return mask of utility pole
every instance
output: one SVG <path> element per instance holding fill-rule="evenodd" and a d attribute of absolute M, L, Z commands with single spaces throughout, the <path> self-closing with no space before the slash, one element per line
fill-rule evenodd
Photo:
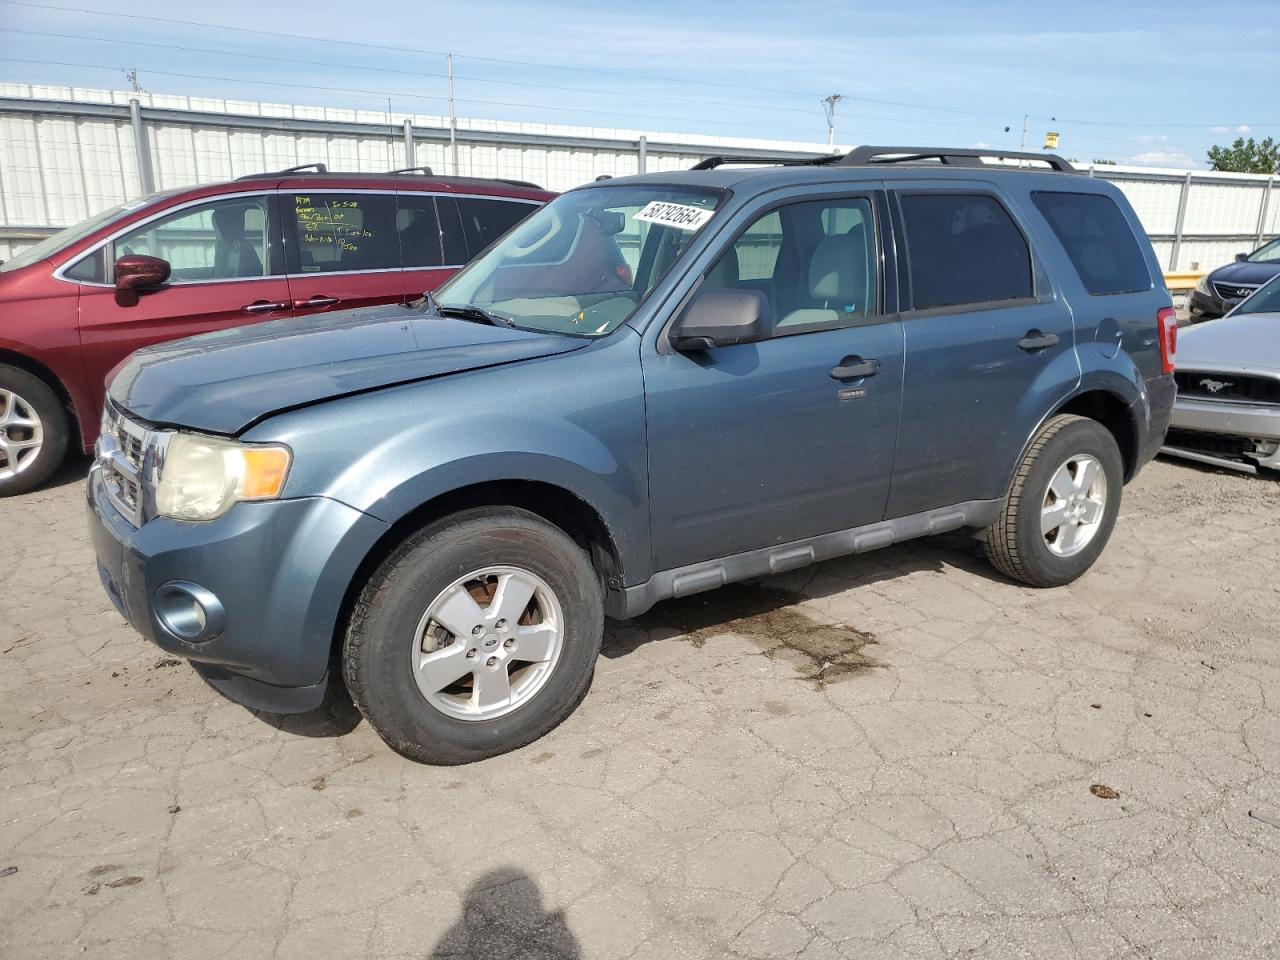
<path fill-rule="evenodd" d="M 823 105 L 827 121 L 828 131 L 828 146 L 834 147 L 834 131 L 835 111 L 837 103 L 845 99 L 845 96 L 841 94 L 830 94 L 821 101 Z"/>
<path fill-rule="evenodd" d="M 138 80 L 137 69 L 135 68 L 125 72 L 126 80 L 130 83 L 132 91 L 136 93 L 144 92 L 142 89 Z"/>
<path fill-rule="evenodd" d="M 1029 115 L 1024 114 L 1024 120 L 1022 128 L 1022 132 L 1020 141 L 1019 150 L 1024 152 L 1026 149 L 1026 141 L 1028 132 L 1029 120 Z"/>
<path fill-rule="evenodd" d="M 447 58 L 449 122 L 452 175 L 459 176 L 459 165 L 456 132 L 457 127 L 454 96 L 453 53 L 448 53 Z"/>

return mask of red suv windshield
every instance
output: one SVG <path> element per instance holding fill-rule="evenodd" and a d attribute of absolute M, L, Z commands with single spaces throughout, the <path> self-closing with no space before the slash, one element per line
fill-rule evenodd
<path fill-rule="evenodd" d="M 150 202 L 154 198 L 146 198 L 112 207 L 62 230 L 20 253 L 11 259 L 0 264 L 0 273 L 21 268 L 52 256 L 61 250 L 83 239 L 123 215 L 138 209 Z"/>

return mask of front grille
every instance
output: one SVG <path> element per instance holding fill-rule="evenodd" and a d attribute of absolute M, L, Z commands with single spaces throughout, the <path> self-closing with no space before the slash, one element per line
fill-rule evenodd
<path fill-rule="evenodd" d="M 1251 462 L 1250 457 L 1257 455 L 1255 442 L 1249 438 L 1220 434 L 1171 428 L 1165 437 L 1165 446 L 1173 447 L 1237 462 L 1246 463 Z"/>
<path fill-rule="evenodd" d="M 122 452 L 130 464 L 138 469 L 142 467 L 144 443 L 142 436 L 130 433 L 121 427 L 117 435 Z"/>
<path fill-rule="evenodd" d="M 140 489 L 137 481 L 113 469 L 108 489 L 120 506 L 125 507 L 124 514 L 131 517 L 136 516 L 140 507 Z"/>
<path fill-rule="evenodd" d="M 1219 298 L 1225 300 L 1237 300 L 1242 299 L 1250 295 L 1258 288 L 1258 284 L 1235 283 L 1225 282 L 1214 282 L 1213 286 Z"/>
<path fill-rule="evenodd" d="M 144 478 L 148 469 L 147 456 L 156 435 L 128 417 L 108 400 L 106 405 L 97 448 L 97 458 L 106 495 L 119 512 L 136 526 L 142 523 L 144 505 Z"/>
<path fill-rule="evenodd" d="M 1179 396 L 1200 400 L 1261 404 L 1280 404 L 1280 378 L 1230 373 L 1218 373 L 1182 370 L 1174 373 Z"/>

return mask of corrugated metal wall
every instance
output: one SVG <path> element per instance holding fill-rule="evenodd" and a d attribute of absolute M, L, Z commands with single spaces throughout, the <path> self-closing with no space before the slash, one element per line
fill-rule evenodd
<path fill-rule="evenodd" d="M 451 172 L 446 118 L 441 117 L 17 84 L 0 84 L 0 110 L 0 260 L 34 241 L 20 236 L 23 230 L 64 226 L 144 193 L 132 128 L 124 109 L 135 96 L 146 113 L 146 140 L 156 189 L 169 189 L 319 161 L 332 169 L 371 172 L 424 164 L 441 173 Z M 555 190 L 564 190 L 603 175 L 618 176 L 638 172 L 640 138 L 647 138 L 646 169 L 651 171 L 687 168 L 692 157 L 720 152 L 811 154 L 827 152 L 825 144 L 702 136 L 570 126 L 459 120 L 458 174 L 530 180 Z M 1143 168 L 1099 166 L 1094 174 L 1116 182 L 1132 202 L 1168 270 L 1210 269 L 1280 232 L 1280 187 L 1273 178 L 1203 172 L 1155 171 Z M 403 126 L 408 119 L 416 133 L 412 158 L 407 156 Z M 48 102 L 45 110 L 33 112 L 34 101 Z"/>

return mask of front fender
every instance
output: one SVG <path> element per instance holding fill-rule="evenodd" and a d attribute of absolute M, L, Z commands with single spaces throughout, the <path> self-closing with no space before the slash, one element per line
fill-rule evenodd
<path fill-rule="evenodd" d="M 648 575 L 648 505 L 643 388 L 637 354 L 638 336 L 626 334 L 575 352 L 342 398 L 274 417 L 245 433 L 245 439 L 287 442 L 295 454 L 285 496 L 328 496 L 387 523 L 394 523 L 439 496 L 471 485 L 501 481 L 533 481 L 557 486 L 591 506 L 610 530 L 628 578 Z"/>

